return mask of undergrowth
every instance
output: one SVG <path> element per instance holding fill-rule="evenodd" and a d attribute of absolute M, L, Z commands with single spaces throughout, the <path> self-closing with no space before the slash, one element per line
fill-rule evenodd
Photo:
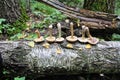
<path fill-rule="evenodd" d="M 53 24 L 60 21 L 64 20 L 66 17 L 65 15 L 64 15 L 59 11 L 51 7 L 39 2 L 32 0 L 31 1 L 31 7 L 30 7 L 31 9 L 31 13 L 40 18 L 41 17 L 45 17 L 42 19 L 36 19 L 40 22 L 37 22 L 32 18 L 31 17 L 29 21 L 31 22 L 30 28 L 33 29 L 35 28 L 42 29 L 47 27 L 51 24 Z M 17 31 L 15 31 L 16 34 L 9 39 L 13 40 L 17 40 L 20 39 L 21 36 L 24 36 L 22 32 L 21 31 L 26 29 L 26 22 L 25 24 L 26 21 L 25 20 L 27 19 L 23 20 L 21 19 L 27 18 L 25 14 L 22 14 L 22 16 L 20 20 L 19 21 L 15 21 L 17 22 L 12 26 L 15 26 L 15 27 L 16 28 L 16 27 L 17 25 L 18 27 L 17 28 L 19 28 L 19 29 L 15 29 Z M 29 34 L 29 37 L 31 37 L 26 39 L 29 40 L 33 40 L 30 38 L 34 38 L 33 39 L 35 38 L 32 36 L 36 34 L 31 34 L 33 33 Z"/>

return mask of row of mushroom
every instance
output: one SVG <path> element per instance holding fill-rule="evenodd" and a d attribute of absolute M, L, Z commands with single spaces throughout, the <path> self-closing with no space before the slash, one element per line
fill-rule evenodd
<path fill-rule="evenodd" d="M 84 25 L 82 25 L 82 36 L 80 37 L 75 36 L 74 33 L 74 25 L 72 21 L 70 24 L 70 29 L 71 35 L 66 37 L 66 39 L 69 43 L 70 42 L 76 42 L 77 40 L 82 43 L 84 43 L 97 44 L 99 41 L 99 39 L 95 37 L 91 37 L 93 36 L 91 35 L 88 27 Z M 41 35 L 38 29 L 37 31 L 36 29 L 35 33 L 37 34 L 38 38 L 37 38 L 33 41 L 38 42 L 43 42 L 45 40 L 48 42 L 59 42 L 57 43 L 62 42 L 65 40 L 65 37 L 64 39 L 61 35 L 61 24 L 59 23 L 57 24 L 58 32 L 58 37 L 57 38 L 52 35 L 53 26 L 51 24 L 49 27 L 49 36 L 46 38 L 45 38 L 42 36 Z M 85 36 L 86 34 L 87 38 Z"/>

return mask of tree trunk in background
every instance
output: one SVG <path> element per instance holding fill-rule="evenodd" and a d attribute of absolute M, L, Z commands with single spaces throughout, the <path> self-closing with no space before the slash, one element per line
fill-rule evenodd
<path fill-rule="evenodd" d="M 98 11 L 110 13 L 114 13 L 115 5 L 115 0 L 84 0 L 84 7 L 83 5 L 84 9 L 92 10 L 96 11 L 94 10 Z"/>
<path fill-rule="evenodd" d="M 21 13 L 20 5 L 19 4 L 20 0 L 0 0 L 0 18 L 4 18 L 8 21 L 7 22 L 13 23 L 11 22 L 14 22 L 20 17 Z"/>

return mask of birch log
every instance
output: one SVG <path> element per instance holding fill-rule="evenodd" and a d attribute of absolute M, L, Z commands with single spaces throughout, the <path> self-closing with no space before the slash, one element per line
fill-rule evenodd
<path fill-rule="evenodd" d="M 67 74 L 71 74 L 90 73 L 119 73 L 120 71 L 120 42 L 115 42 L 111 41 L 107 42 L 103 41 L 99 42 L 97 45 L 93 45 L 91 49 L 87 49 L 85 48 L 86 44 L 76 43 L 72 45 L 74 45 L 73 49 L 66 48 L 67 42 L 60 44 L 54 43 L 49 46 L 51 47 L 47 49 L 42 46 L 43 43 L 37 44 L 32 48 L 29 46 L 28 45 L 29 41 L 8 42 L 2 41 L 0 43 L 0 50 L 3 62 L 3 67 L 13 75 L 52 75 L 61 74 L 59 75 Z M 59 48 L 61 50 L 61 54 L 57 54 L 56 50 Z"/>

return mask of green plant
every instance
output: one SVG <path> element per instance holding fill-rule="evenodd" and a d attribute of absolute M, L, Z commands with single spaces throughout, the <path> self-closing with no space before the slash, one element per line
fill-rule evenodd
<path fill-rule="evenodd" d="M 1 23 L 6 21 L 6 19 L 0 19 L 0 34 L 4 34 L 4 33 L 3 32 L 3 31 L 6 32 L 5 34 L 9 34 L 10 33 L 14 31 L 16 29 L 13 27 L 11 27 L 11 25 L 7 23 L 8 24 Z"/>
<path fill-rule="evenodd" d="M 120 41 L 120 34 L 118 34 L 114 33 L 112 36 L 112 40 L 116 41 Z"/>
<path fill-rule="evenodd" d="M 15 77 L 14 80 L 25 80 L 25 77 Z"/>
<path fill-rule="evenodd" d="M 54 23 L 57 22 L 58 22 L 65 19 L 67 17 L 64 15 L 59 11 L 51 7 L 39 2 L 32 0 L 31 6 L 32 4 L 31 8 L 32 12 L 33 13 L 38 16 L 44 16 L 45 17 L 44 20 L 40 21 L 40 23 L 37 23 L 33 22 L 32 24 L 32 28 L 36 28 L 35 27 L 39 28 L 43 28 L 49 26 L 49 25 Z"/>
<path fill-rule="evenodd" d="M 2 33 L 3 26 L 2 22 L 4 22 L 6 20 L 1 18 L 0 21 L 0 33 Z"/>

